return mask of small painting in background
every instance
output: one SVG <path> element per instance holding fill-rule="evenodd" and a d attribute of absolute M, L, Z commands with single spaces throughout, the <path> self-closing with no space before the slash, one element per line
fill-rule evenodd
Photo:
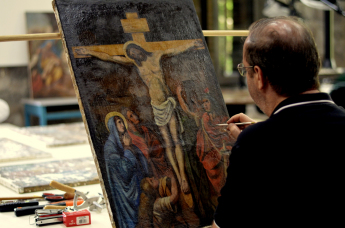
<path fill-rule="evenodd" d="M 61 160 L 56 160 L 44 162 L 39 162 L 16 165 L 12 165 L 0 167 L 0 184 L 20 194 L 55 189 L 49 185 L 53 179 L 58 182 L 72 187 L 95 184 L 99 184 L 99 179 L 93 158 L 91 157 L 84 157 L 84 158 Z"/>
<path fill-rule="evenodd" d="M 0 163 L 5 162 L 15 161 L 22 160 L 36 159 L 49 158 L 53 156 L 50 153 L 44 152 L 37 149 L 12 140 L 7 138 L 0 138 Z"/>
<path fill-rule="evenodd" d="M 83 144 L 88 143 L 88 140 L 84 125 L 81 121 L 76 123 L 56 124 L 45 126 L 34 126 L 15 128 L 12 130 L 21 134 L 29 136 L 40 141 L 48 147 L 54 147 L 70 145 L 79 144 Z"/>
<path fill-rule="evenodd" d="M 39 40 L 35 41 L 29 41 L 28 45 L 29 49 L 29 62 L 28 67 L 31 84 L 31 97 L 34 98 L 61 97 L 71 97 L 75 96 L 74 90 L 67 63 L 66 58 L 63 52 L 62 44 L 61 40 Z M 57 24 L 55 18 L 54 13 L 28 13 L 26 15 L 27 34 L 42 33 L 58 33 Z"/>

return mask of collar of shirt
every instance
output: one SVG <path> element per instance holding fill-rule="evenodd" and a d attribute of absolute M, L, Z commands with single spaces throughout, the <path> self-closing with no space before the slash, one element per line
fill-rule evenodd
<path fill-rule="evenodd" d="M 295 96 L 290 97 L 282 101 L 274 110 L 272 116 L 288 108 L 315 103 L 330 103 L 335 104 L 327 93 L 313 93 L 311 94 L 303 94 Z"/>

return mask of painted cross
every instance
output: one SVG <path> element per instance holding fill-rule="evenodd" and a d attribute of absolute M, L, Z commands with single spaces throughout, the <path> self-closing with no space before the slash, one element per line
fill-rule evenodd
<path fill-rule="evenodd" d="M 152 52 L 160 50 L 161 51 L 169 49 L 173 49 L 184 45 L 193 41 L 198 41 L 202 43 L 202 39 L 180 40 L 165 41 L 153 42 L 146 42 L 144 32 L 150 32 L 149 27 L 146 18 L 139 18 L 137 13 L 133 12 L 126 12 L 127 19 L 121 19 L 121 23 L 124 31 L 124 33 L 130 33 L 134 42 L 139 43 L 142 48 L 149 52 Z M 91 57 L 91 55 L 77 53 L 74 49 L 78 49 L 82 48 L 98 52 L 105 53 L 111 56 L 125 55 L 124 46 L 126 44 L 113 44 L 109 45 L 85 46 L 72 47 L 73 53 L 75 58 L 82 58 Z M 199 47 L 196 49 L 204 49 L 204 47 Z"/>

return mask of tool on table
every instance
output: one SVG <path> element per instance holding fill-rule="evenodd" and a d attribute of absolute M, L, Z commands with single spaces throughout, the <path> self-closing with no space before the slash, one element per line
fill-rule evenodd
<path fill-rule="evenodd" d="M 60 215 L 51 216 L 43 217 L 39 217 L 35 218 L 35 222 L 36 226 L 41 226 L 54 224 L 58 224 L 63 223 L 63 218 L 62 214 Z"/>
<path fill-rule="evenodd" d="M 79 209 L 87 208 L 91 211 L 96 210 L 99 212 L 101 211 L 103 207 L 98 202 L 98 200 L 102 197 L 98 196 L 88 198 L 85 194 L 69 186 L 65 185 L 53 180 L 52 182 L 51 180 L 50 186 L 55 188 L 67 192 L 65 193 L 76 194 L 74 195 L 73 206 L 73 210 L 76 211 L 81 210 Z M 80 197 L 85 201 L 80 205 L 78 205 L 77 202 L 78 201 L 78 197 Z"/>
<path fill-rule="evenodd" d="M 14 212 L 17 217 L 26 215 L 35 214 L 35 211 L 38 209 L 43 209 L 47 207 L 48 206 L 54 206 L 54 208 L 59 208 L 57 209 L 65 208 L 69 206 L 73 206 L 74 201 L 64 201 L 66 202 L 61 202 L 45 205 L 26 206 L 22 207 L 18 207 L 14 209 Z M 76 204 L 81 205 L 84 201 L 82 200 L 78 200 Z"/>
<path fill-rule="evenodd" d="M 12 197 L 2 197 L 1 196 L 0 201 L 17 200 L 26 200 L 33 199 L 42 200 L 45 198 L 41 196 L 14 196 Z"/>
<path fill-rule="evenodd" d="M 0 204 L 0 212 L 8 212 L 12 211 L 13 212 L 15 208 L 20 207 L 35 206 L 39 205 L 39 203 L 38 201 L 34 201 L 26 200 L 28 201 L 24 201 L 12 202 Z"/>
<path fill-rule="evenodd" d="M 43 217 L 51 215 L 59 214 L 63 214 L 61 213 L 65 210 L 57 209 L 37 209 L 35 212 L 35 218 L 36 216 L 39 217 Z"/>
<path fill-rule="evenodd" d="M 72 210 L 68 207 L 64 209 L 48 209 L 36 210 L 35 217 L 35 222 L 37 226 L 49 225 L 52 224 L 63 223 L 67 227 L 85 225 L 91 224 L 91 215 L 89 210 L 85 209 L 77 211 Z"/>
<path fill-rule="evenodd" d="M 50 201 L 54 201 L 69 200 L 73 199 L 75 194 L 74 193 L 72 194 L 68 193 L 62 194 L 44 193 L 43 192 L 42 196 L 45 200 Z"/>
<path fill-rule="evenodd" d="M 46 225 L 63 223 L 63 210 L 58 210 L 54 209 L 50 210 L 38 209 L 35 213 L 35 224 L 38 226 L 42 226 Z"/>

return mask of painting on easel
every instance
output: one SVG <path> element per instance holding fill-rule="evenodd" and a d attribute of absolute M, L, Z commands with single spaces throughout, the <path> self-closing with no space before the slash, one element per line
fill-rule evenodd
<path fill-rule="evenodd" d="M 85 114 L 84 121 L 90 138 L 90 142 L 98 169 L 104 193 L 108 201 L 108 210 L 114 227 L 199 227 L 211 225 L 220 190 L 225 181 L 229 155 L 231 148 L 227 133 L 215 124 L 224 123 L 228 118 L 227 111 L 196 13 L 192 0 L 148 0 L 144 1 L 134 0 L 101 0 L 97 1 L 85 0 L 55 0 L 53 5 L 65 48 L 68 54 L 71 72 L 81 111 Z"/>

